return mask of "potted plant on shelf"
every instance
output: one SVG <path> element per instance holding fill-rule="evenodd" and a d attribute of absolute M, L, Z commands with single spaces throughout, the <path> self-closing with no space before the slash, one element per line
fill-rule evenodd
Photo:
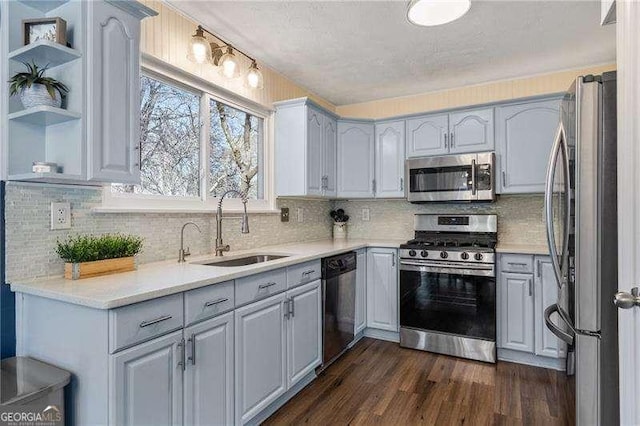
<path fill-rule="evenodd" d="M 67 86 L 59 81 L 52 78 L 43 76 L 49 66 L 39 67 L 34 63 L 23 63 L 27 68 L 27 72 L 16 73 L 9 81 L 10 85 L 10 96 L 19 95 L 24 108 L 28 108 L 45 105 L 43 106 L 61 107 L 63 98 L 69 90 Z"/>
<path fill-rule="evenodd" d="M 109 274 L 135 270 L 137 266 L 135 255 L 141 250 L 143 239 L 134 235 L 107 234 L 99 236 L 82 236 L 70 237 L 66 240 L 57 242 L 56 252 L 65 262 L 65 278 L 73 280 Z"/>
<path fill-rule="evenodd" d="M 330 217 L 334 220 L 333 231 L 333 239 L 343 239 L 347 238 L 347 223 L 349 219 L 349 216 L 345 214 L 344 209 L 339 209 L 330 211 Z"/>

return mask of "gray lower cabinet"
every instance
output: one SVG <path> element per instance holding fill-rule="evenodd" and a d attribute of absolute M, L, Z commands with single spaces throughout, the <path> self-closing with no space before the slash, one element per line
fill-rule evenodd
<path fill-rule="evenodd" d="M 233 424 L 234 418 L 234 329 L 233 312 L 184 328 L 186 359 L 184 378 L 184 425 L 228 425 Z"/>
<path fill-rule="evenodd" d="M 546 326 L 543 315 L 545 308 L 557 302 L 558 298 L 558 290 L 551 260 L 548 256 L 536 256 L 535 301 L 535 326 L 536 330 L 535 341 L 535 351 L 536 355 L 565 358 L 566 356 L 566 344 L 555 336 Z"/>
<path fill-rule="evenodd" d="M 110 360 L 111 366 L 110 394 L 113 400 L 110 424 L 121 425 L 182 425 L 183 401 L 183 363 L 182 354 L 183 336 L 180 330 L 112 355 Z"/>
<path fill-rule="evenodd" d="M 235 323 L 236 333 L 235 346 L 236 422 L 244 424 L 284 393 L 287 388 L 286 365 L 286 344 L 285 315 L 288 311 L 285 292 L 235 310 Z"/>
<path fill-rule="evenodd" d="M 367 327 L 382 330 L 394 332 L 398 332 L 398 279 L 397 250 L 386 248 L 372 248 L 368 250 L 367 259 L 367 287 L 366 291 L 367 299 Z"/>
<path fill-rule="evenodd" d="M 366 328 L 367 304 L 367 258 L 366 250 L 357 250 L 357 258 L 356 265 L 357 263 L 356 277 L 355 326 L 355 334 L 359 333 Z"/>
<path fill-rule="evenodd" d="M 529 352 L 533 352 L 534 348 L 534 320 L 533 277 L 529 274 L 504 272 L 500 274 L 501 298 L 500 312 L 501 314 L 501 347 L 503 348 Z"/>

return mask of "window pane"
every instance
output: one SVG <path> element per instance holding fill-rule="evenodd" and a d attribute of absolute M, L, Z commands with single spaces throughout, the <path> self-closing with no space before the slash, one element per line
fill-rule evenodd
<path fill-rule="evenodd" d="M 248 194 L 249 199 L 263 199 L 262 168 L 262 138 L 263 119 L 224 104 L 215 100 L 211 100 L 210 108 L 211 112 L 211 128 L 209 140 L 210 157 L 209 162 L 209 183 L 208 188 L 214 196 L 220 196 L 226 191 L 231 189 Z"/>
<path fill-rule="evenodd" d="M 200 120 L 199 116 L 200 96 L 146 76 L 141 76 L 141 83 L 141 185 L 112 185 L 114 191 L 142 194 L 177 196 L 199 196 Z"/>

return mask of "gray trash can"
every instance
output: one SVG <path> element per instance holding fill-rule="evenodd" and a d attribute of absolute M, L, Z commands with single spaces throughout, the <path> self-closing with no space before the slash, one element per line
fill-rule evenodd
<path fill-rule="evenodd" d="M 67 371 L 35 359 L 27 357 L 13 357 L 1 360 L 0 399 L 0 420 L 5 420 L 8 415 L 13 416 L 13 421 L 18 416 L 27 421 L 31 418 L 39 418 L 49 424 L 64 425 L 64 388 L 70 381 L 71 374 Z"/>

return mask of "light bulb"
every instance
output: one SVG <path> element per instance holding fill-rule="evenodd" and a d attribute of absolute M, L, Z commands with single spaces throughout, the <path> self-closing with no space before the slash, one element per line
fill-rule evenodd
<path fill-rule="evenodd" d="M 261 71 L 259 70 L 255 61 L 253 61 L 251 66 L 247 72 L 245 78 L 246 86 L 253 89 L 259 89 L 263 88 L 263 77 Z"/>
<path fill-rule="evenodd" d="M 198 64 L 202 64 L 209 61 L 211 57 L 211 49 L 209 44 L 204 36 L 204 31 L 202 27 L 198 27 L 195 34 L 191 38 L 189 45 L 189 50 L 187 56 L 188 59 L 193 62 Z"/>
<path fill-rule="evenodd" d="M 411 0 L 407 13 L 408 20 L 415 25 L 424 26 L 435 26 L 451 22 L 463 16 L 469 9 L 471 4 L 469 0 Z"/>
<path fill-rule="evenodd" d="M 239 66 L 237 58 L 233 52 L 233 50 L 229 45 L 225 54 L 221 57 L 219 61 L 220 69 L 220 73 L 224 76 L 228 78 L 235 78 L 239 76 Z"/>

